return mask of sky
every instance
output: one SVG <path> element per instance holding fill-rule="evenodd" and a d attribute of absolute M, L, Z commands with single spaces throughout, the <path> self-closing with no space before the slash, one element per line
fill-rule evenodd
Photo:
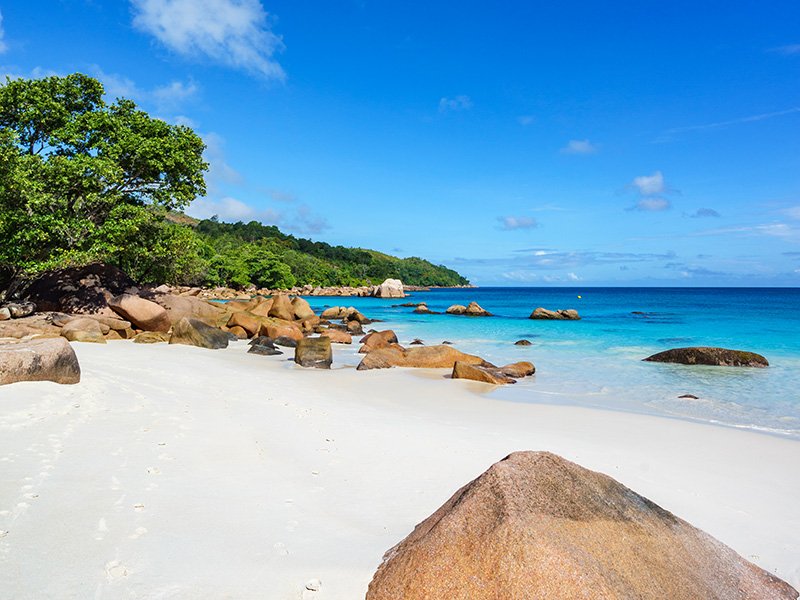
<path fill-rule="evenodd" d="M 800 286 L 800 1 L 580 1 L 438 2 L 238 0 L 0 0 L 0 72 L 15 78 L 84 72 L 103 81 L 109 99 L 128 97 L 155 116 L 194 128 L 206 142 L 208 194 L 186 209 L 191 216 L 272 223 L 293 234 L 335 244 L 372 248 L 400 256 L 418 256 L 455 268 L 477 285 L 574 286 Z"/>

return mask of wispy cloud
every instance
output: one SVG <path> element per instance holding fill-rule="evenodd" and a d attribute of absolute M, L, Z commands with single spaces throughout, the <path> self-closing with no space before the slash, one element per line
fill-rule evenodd
<path fill-rule="evenodd" d="M 170 50 L 184 56 L 194 58 L 208 58 L 217 63 L 238 69 L 269 79 L 285 80 L 285 72 L 273 56 L 285 47 L 281 38 L 272 32 L 267 14 L 259 0 L 131 0 L 134 15 L 133 23 L 136 28 L 151 35 Z"/>
<path fill-rule="evenodd" d="M 105 90 L 106 96 L 111 99 L 124 98 L 132 99 L 139 103 L 151 103 L 158 112 L 171 112 L 179 108 L 181 104 L 197 95 L 199 91 L 197 84 L 190 80 L 186 82 L 176 80 L 152 89 L 144 89 L 140 87 L 131 79 L 123 75 L 105 72 L 99 65 L 92 65 L 89 70 L 92 75 L 102 82 Z"/>
<path fill-rule="evenodd" d="M 523 126 L 528 126 L 532 125 L 536 122 L 536 118 L 531 115 L 522 115 L 517 118 L 518 123 Z"/>
<path fill-rule="evenodd" d="M 793 219 L 797 219 L 800 220 L 800 205 L 784 209 L 782 212 L 786 215 Z"/>
<path fill-rule="evenodd" d="M 564 154 L 576 154 L 580 155 L 593 154 L 598 151 L 598 146 L 592 143 L 587 139 L 582 140 L 570 140 L 567 145 L 560 149 L 560 152 Z"/>
<path fill-rule="evenodd" d="M 629 211 L 656 212 L 668 210 L 671 208 L 671 204 L 669 200 L 661 197 L 646 197 L 640 199 L 636 204 L 628 208 Z"/>
<path fill-rule="evenodd" d="M 502 216 L 497 218 L 499 224 L 499 228 L 507 231 L 525 229 L 530 229 L 538 227 L 538 223 L 536 219 L 531 217 Z"/>
<path fill-rule="evenodd" d="M 770 52 L 772 52 L 784 55 L 800 55 L 800 44 L 790 44 L 769 49 Z"/>
<path fill-rule="evenodd" d="M 3 18 L 2 11 L 0 11 L 0 54 L 4 53 L 7 49 L 7 45 L 5 42 L 5 34 L 3 26 Z"/>
<path fill-rule="evenodd" d="M 757 122 L 779 117 L 800 113 L 800 107 L 792 107 L 787 109 L 779 111 L 758 114 L 722 121 L 711 123 L 689 126 L 679 127 L 666 130 L 654 141 L 658 143 L 670 141 L 676 136 L 685 133 L 718 129 L 736 125 Z"/>
<path fill-rule="evenodd" d="M 231 196 L 224 196 L 218 199 L 207 197 L 199 198 L 194 201 L 188 211 L 193 216 L 197 218 L 209 218 L 215 215 L 224 221 L 242 221 L 246 222 L 254 220 L 269 225 L 274 225 L 291 232 L 301 234 L 318 234 L 330 228 L 325 218 L 314 213 L 311 208 L 303 203 L 285 210 L 276 210 L 272 208 L 257 208 L 245 202 Z"/>
<path fill-rule="evenodd" d="M 458 95 L 452 98 L 446 97 L 442 97 L 439 102 L 439 112 L 442 113 L 472 109 L 473 104 L 471 98 L 466 95 Z"/>
<path fill-rule="evenodd" d="M 693 213 L 689 215 L 692 218 L 716 218 L 721 217 L 720 213 L 714 209 L 708 208 L 699 208 Z"/>

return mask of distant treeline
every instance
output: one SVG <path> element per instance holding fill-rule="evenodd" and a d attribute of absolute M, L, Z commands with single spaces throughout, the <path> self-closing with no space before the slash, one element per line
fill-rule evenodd
<path fill-rule="evenodd" d="M 402 259 L 371 250 L 331 245 L 285 234 L 276 227 L 264 225 L 255 221 L 247 223 L 225 223 L 213 218 L 199 222 L 193 227 L 203 246 L 202 253 L 207 264 L 204 270 L 203 283 L 210 285 L 227 285 L 233 287 L 242 287 L 252 284 L 260 287 L 283 288 L 307 284 L 323 286 L 353 286 L 378 283 L 389 277 L 399 278 L 409 285 L 440 286 L 467 285 L 469 281 L 453 270 L 416 257 Z"/>

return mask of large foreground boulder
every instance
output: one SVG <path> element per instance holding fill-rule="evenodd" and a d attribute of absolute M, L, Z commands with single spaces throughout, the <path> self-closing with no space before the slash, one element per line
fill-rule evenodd
<path fill-rule="evenodd" d="M 404 289 L 402 281 L 398 279 L 386 279 L 383 283 L 377 286 L 374 292 L 374 296 L 380 298 L 400 298 L 405 297 Z"/>
<path fill-rule="evenodd" d="M 468 364 L 464 362 L 456 361 L 453 367 L 451 379 L 467 379 L 495 385 L 510 384 L 516 383 L 515 379 L 503 373 L 501 369 Z"/>
<path fill-rule="evenodd" d="M 667 350 L 643 359 L 644 361 L 674 363 L 690 365 L 702 365 L 748 367 L 756 367 L 763 368 L 769 366 L 768 360 L 763 356 L 752 352 L 712 347 L 687 347 Z"/>
<path fill-rule="evenodd" d="M 294 308 L 291 301 L 287 295 L 283 294 L 279 294 L 272 298 L 272 305 L 269 311 L 268 316 L 288 321 L 292 321 L 295 319 L 294 312 Z"/>
<path fill-rule="evenodd" d="M 311 308 L 309 303 L 304 299 L 296 296 L 291 302 L 292 307 L 294 314 L 294 318 L 297 320 L 306 320 L 315 317 L 315 314 Z"/>
<path fill-rule="evenodd" d="M 561 309 L 553 311 L 540 307 L 535 309 L 529 318 L 536 320 L 580 320 L 580 317 L 577 311 L 573 309 Z"/>
<path fill-rule="evenodd" d="M 129 321 L 139 329 L 147 331 L 153 331 L 168 332 L 171 326 L 171 322 L 166 309 L 159 304 L 132 294 L 125 293 L 114 297 L 108 300 L 108 306 L 125 320 Z"/>
<path fill-rule="evenodd" d="M 331 339 L 328 337 L 320 337 L 316 338 L 305 338 L 298 340 L 295 351 L 294 362 L 301 366 L 306 367 L 329 369 L 332 363 L 332 358 Z"/>
<path fill-rule="evenodd" d="M 227 333 L 217 328 L 208 325 L 201 320 L 184 318 L 174 325 L 168 344 L 180 344 L 196 346 L 211 349 L 222 349 L 228 346 L 229 338 Z"/>
<path fill-rule="evenodd" d="M 395 367 L 428 368 L 442 368 L 453 369 L 456 362 L 487 367 L 495 367 L 478 356 L 466 354 L 448 345 L 418 346 L 411 348 L 404 348 L 397 344 L 392 344 L 386 347 L 375 349 L 366 354 L 358 366 L 357 370 L 364 370 Z"/>
<path fill-rule="evenodd" d="M 62 384 L 74 384 L 79 382 L 81 373 L 77 357 L 69 343 L 64 337 L 22 341 L 0 342 L 0 385 L 25 381 L 50 381 Z"/>
<path fill-rule="evenodd" d="M 367 600 L 420 600 L 425 599 L 474 600 L 518 599 L 523 600 L 626 599 L 649 600 L 677 599 L 730 600 L 795 600 L 799 595 L 791 586 L 739 556 L 736 552 L 606 475 L 594 472 L 547 452 L 517 452 L 504 459 L 458 491 L 439 510 L 417 526 L 409 536 L 387 552 L 368 589 Z"/>

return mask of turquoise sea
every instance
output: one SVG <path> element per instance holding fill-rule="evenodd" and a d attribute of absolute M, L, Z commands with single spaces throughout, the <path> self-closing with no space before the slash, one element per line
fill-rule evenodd
<path fill-rule="evenodd" d="M 535 363 L 537 375 L 489 393 L 490 397 L 507 401 L 570 404 L 661 415 L 758 430 L 800 439 L 800 288 L 575 288 L 497 288 L 441 289 L 414 293 L 404 299 L 308 297 L 313 309 L 339 305 L 355 306 L 370 318 L 383 320 L 369 327 L 394 329 L 403 345 L 418 337 L 429 345 L 451 340 L 460 350 L 478 354 L 498 365 L 525 359 Z M 690 366 L 641 362 L 644 357 L 667 348 L 704 345 L 755 351 L 767 357 L 771 366 L 766 369 Z M 416 315 L 411 308 L 395 306 L 404 302 L 426 302 L 430 310 L 443 312 L 452 304 L 466 304 L 474 300 L 496 316 L 483 318 L 448 315 Z M 580 321 L 533 321 L 527 317 L 538 306 L 553 309 L 576 308 L 582 316 Z M 532 346 L 514 346 L 515 340 L 530 339 Z M 695 400 L 677 398 L 685 393 L 699 397 Z"/>

